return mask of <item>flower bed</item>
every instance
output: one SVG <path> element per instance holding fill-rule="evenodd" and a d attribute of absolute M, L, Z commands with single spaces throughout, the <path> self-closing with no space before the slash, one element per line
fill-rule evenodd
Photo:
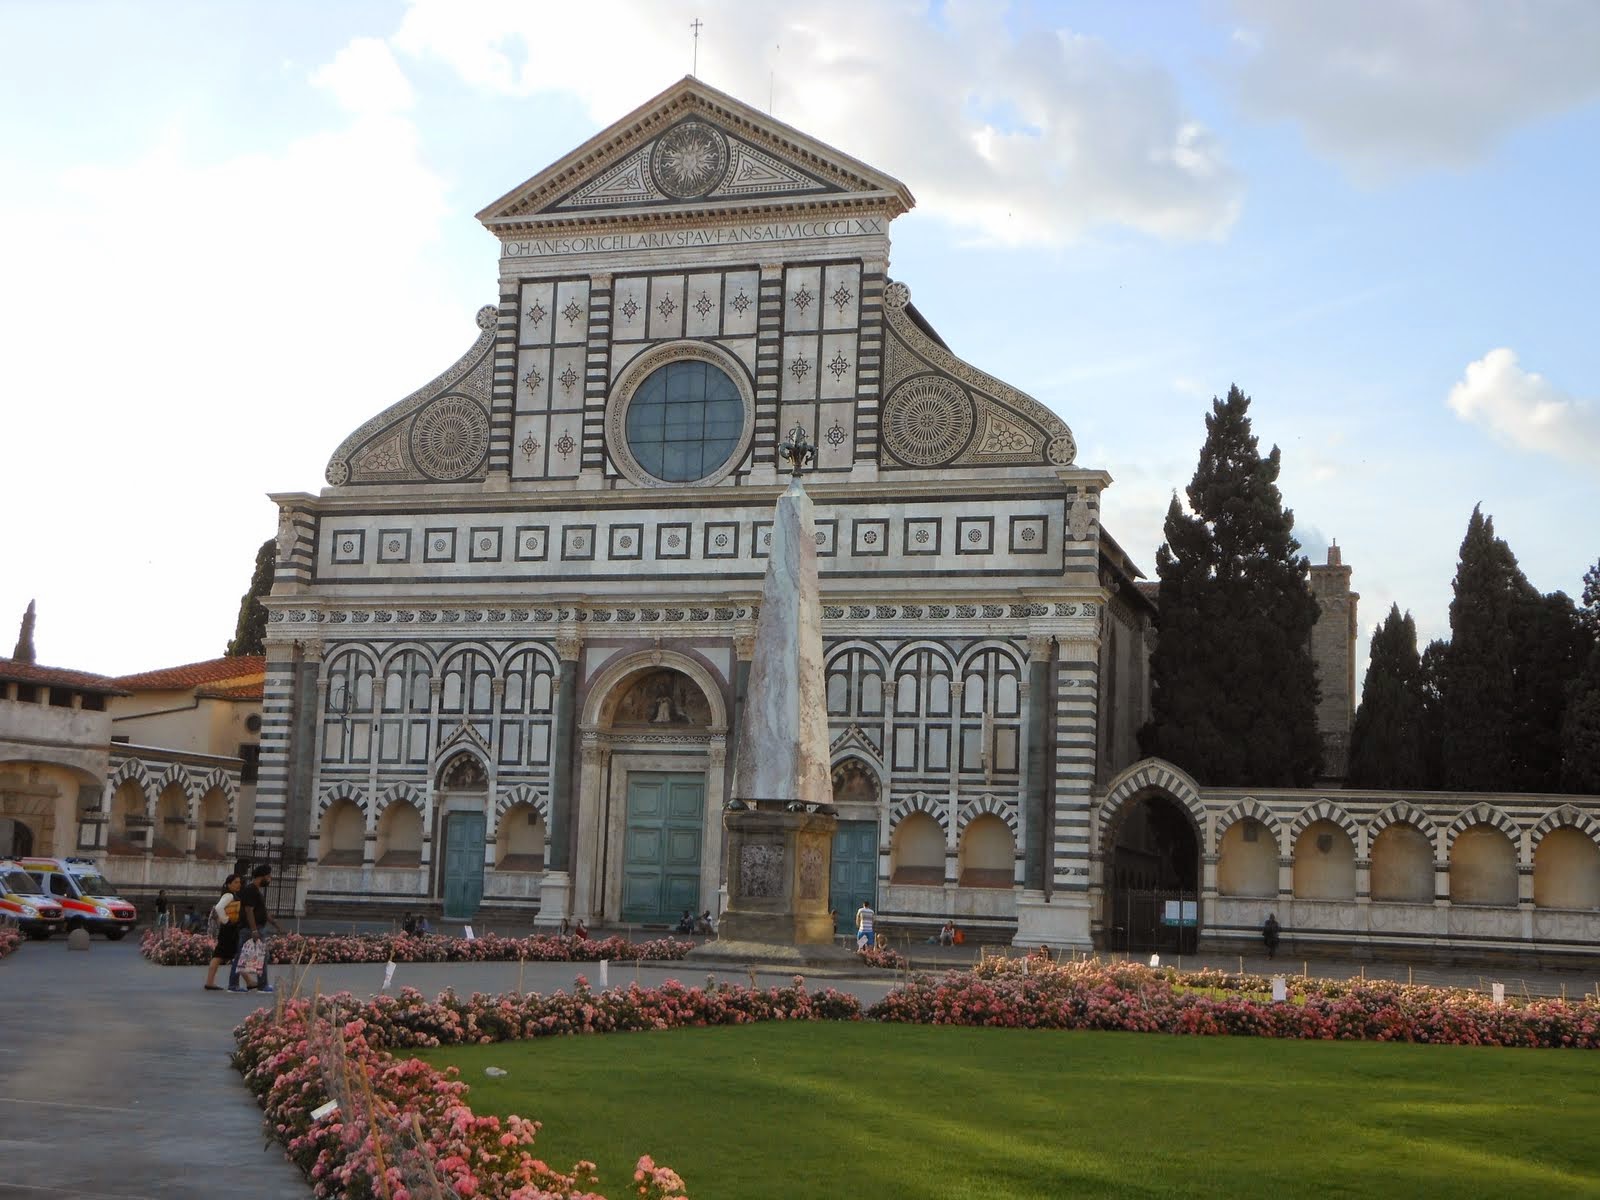
<path fill-rule="evenodd" d="M 271 961 L 279 964 L 316 962 L 322 964 L 519 961 L 682 960 L 693 946 L 692 942 L 667 938 L 632 943 L 618 936 L 596 939 L 536 934 L 521 939 L 489 934 L 473 939 L 438 935 L 377 934 L 311 935 L 288 933 L 269 938 Z M 146 931 L 140 941 L 141 953 L 152 962 L 165 966 L 199 966 L 209 962 L 215 942 L 209 935 L 172 929 Z"/>
<path fill-rule="evenodd" d="M 16 927 L 8 923 L 0 923 L 0 958 L 5 958 L 17 949 L 23 939 L 20 930 Z"/>
<path fill-rule="evenodd" d="M 565 1035 L 788 1020 L 860 1019 L 860 1002 L 831 988 L 809 993 L 798 975 L 791 987 L 759 990 L 726 984 L 691 989 L 672 981 L 655 988 L 627 987 L 594 994 L 581 976 L 573 993 L 456 997 L 451 991 L 430 1002 L 413 988 L 364 1002 L 347 993 L 313 1000 L 294 1000 L 250 1015 L 237 1029 L 234 1061 L 265 1110 L 266 1127 L 310 1180 L 317 1196 L 401 1200 L 451 1189 L 459 1196 L 530 1200 L 595 1198 L 593 1165 L 582 1161 L 563 1174 L 532 1155 L 539 1123 L 511 1116 L 506 1121 L 472 1114 L 456 1069 L 437 1070 L 418 1060 L 395 1058 L 394 1049 Z M 627 1194 L 648 1200 L 685 1195 L 682 1180 L 644 1155 L 638 1162 Z M 331 1098 L 339 1101 L 338 1110 L 317 1120 L 311 1114 Z"/>
<path fill-rule="evenodd" d="M 987 959 L 971 972 L 916 978 L 868 1009 L 869 1019 L 920 1023 L 1320 1039 L 1344 1039 L 1477 1045 L 1600 1049 L 1600 1003 L 1539 1000 L 1496 1006 L 1490 997 L 1475 992 L 1374 981 L 1296 979 L 1293 1003 L 1271 1003 L 1245 993 L 1270 991 L 1271 978 L 1156 970 L 1128 963 L 1103 963 L 1092 960 L 1058 963 L 1034 955 L 1026 959 Z"/>

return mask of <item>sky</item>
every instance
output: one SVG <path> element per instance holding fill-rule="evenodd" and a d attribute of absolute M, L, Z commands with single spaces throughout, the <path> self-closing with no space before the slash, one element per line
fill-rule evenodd
<path fill-rule="evenodd" d="M 1600 7 L 1589 0 L 1226 0 L 1069 3 L 694 0 L 262 2 L 0 0 L 0 635 L 8 652 L 24 606 L 36 598 L 39 661 L 114 675 L 215 657 L 225 649 L 259 544 L 277 528 L 268 492 L 320 489 L 326 461 L 347 433 L 451 364 L 474 341 L 476 308 L 496 301 L 497 245 L 472 214 L 689 72 L 906 182 L 919 204 L 893 225 L 890 272 L 955 352 L 1051 406 L 1075 431 L 1081 464 L 1109 470 L 1105 526 L 1150 577 L 1169 499 L 1191 479 L 1211 398 L 1241 386 L 1263 449 L 1282 447 L 1281 490 L 1313 562 L 1337 539 L 1360 596 L 1361 648 L 1392 602 L 1415 614 L 1422 639 L 1446 636 L 1456 554 L 1474 504 L 1481 504 L 1537 589 L 1576 594 L 1600 547 L 1600 389 L 1595 202 L 1600 165 Z"/>

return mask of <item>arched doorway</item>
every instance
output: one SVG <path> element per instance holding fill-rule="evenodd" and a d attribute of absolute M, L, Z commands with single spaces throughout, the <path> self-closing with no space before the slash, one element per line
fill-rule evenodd
<path fill-rule="evenodd" d="M 663 649 L 638 652 L 609 661 L 589 685 L 581 718 L 582 759 L 576 809 L 572 902 L 574 915 L 590 920 L 671 926 L 685 912 L 719 908 L 727 714 L 721 683 L 696 657 Z"/>
<path fill-rule="evenodd" d="M 1127 802 L 1116 816 L 1105 842 L 1105 925 L 1108 948 L 1113 950 L 1193 953 L 1199 930 L 1200 836 L 1192 816 L 1182 804 L 1163 792 L 1148 792 Z"/>
<path fill-rule="evenodd" d="M 473 753 L 461 749 L 448 759 L 439 774 L 436 791 L 435 844 L 438 848 L 437 894 L 441 897 L 445 919 L 466 920 L 475 915 L 482 902 L 487 834 L 488 791 L 489 781 L 483 762 Z M 380 835 L 380 850 L 387 849 L 387 856 L 398 854 L 399 840 L 384 848 Z M 397 806 L 404 802 L 394 800 L 389 807 L 399 816 L 410 816 Z M 396 839 L 404 838 L 412 827 L 408 824 L 396 832 Z M 415 823 L 415 833 L 420 837 L 420 815 Z M 417 846 L 418 861 L 422 848 Z"/>
<path fill-rule="evenodd" d="M 34 837 L 32 829 L 24 821 L 14 818 L 0 818 L 0 857 L 18 858 L 34 855 Z"/>

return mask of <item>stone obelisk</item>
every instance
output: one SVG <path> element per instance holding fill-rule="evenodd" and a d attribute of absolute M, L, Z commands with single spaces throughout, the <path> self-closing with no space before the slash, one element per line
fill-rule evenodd
<path fill-rule="evenodd" d="M 737 739 L 732 798 L 724 813 L 729 901 L 719 933 L 724 940 L 773 944 L 832 944 L 828 899 L 832 844 L 837 823 L 832 805 L 818 577 L 813 508 L 799 475 L 816 452 L 797 428 L 779 450 L 792 470 L 792 480 L 777 502 L 747 692 Z"/>

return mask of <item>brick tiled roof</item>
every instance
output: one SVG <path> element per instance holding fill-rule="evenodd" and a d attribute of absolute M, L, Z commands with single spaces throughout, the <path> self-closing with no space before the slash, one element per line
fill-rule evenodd
<path fill-rule="evenodd" d="M 199 698 L 209 698 L 234 701 L 262 701 L 264 692 L 264 679 L 252 682 L 201 687 L 196 689 L 195 696 Z"/>
<path fill-rule="evenodd" d="M 34 663 L 0 657 L 0 681 L 68 688 L 99 694 L 118 695 L 127 694 L 116 680 L 91 673 L 39 665 Z"/>
<path fill-rule="evenodd" d="M 117 686 L 133 690 L 163 690 L 221 684 L 226 681 L 245 681 L 254 676 L 264 676 L 265 662 L 264 656 L 245 656 L 223 657 L 174 667 L 118 677 L 113 681 Z"/>

